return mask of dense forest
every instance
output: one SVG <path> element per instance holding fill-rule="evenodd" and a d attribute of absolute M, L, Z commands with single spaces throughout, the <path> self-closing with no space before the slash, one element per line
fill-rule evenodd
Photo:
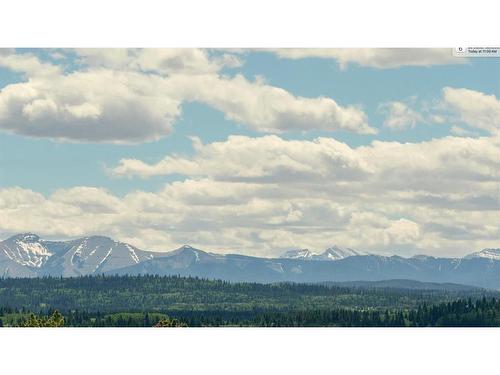
<path fill-rule="evenodd" d="M 100 327 L 205 326 L 351 326 L 386 327 L 409 326 L 421 327 L 430 326 L 500 326 L 500 293 L 481 289 L 465 290 L 428 290 L 393 288 L 348 287 L 329 285 L 283 283 L 275 284 L 239 283 L 172 276 L 165 277 L 155 276 L 88 276 L 73 278 L 0 279 L 0 326 L 86 326 Z"/>

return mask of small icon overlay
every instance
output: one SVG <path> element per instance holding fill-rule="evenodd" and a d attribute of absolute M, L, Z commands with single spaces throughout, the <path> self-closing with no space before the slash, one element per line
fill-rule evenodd
<path fill-rule="evenodd" d="M 500 57 L 500 47 L 457 47 L 453 49 L 453 55 L 457 57 L 469 57 L 467 58 L 476 57 Z"/>

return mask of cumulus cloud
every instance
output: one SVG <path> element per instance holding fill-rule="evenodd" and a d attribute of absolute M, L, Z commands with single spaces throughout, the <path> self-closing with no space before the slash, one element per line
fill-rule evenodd
<path fill-rule="evenodd" d="M 444 87 L 441 92 L 441 97 L 430 102 L 424 101 L 415 96 L 403 101 L 391 101 L 380 104 L 377 111 L 385 116 L 383 125 L 393 130 L 401 130 L 414 127 L 419 124 L 451 125 L 450 130 L 451 134 L 459 136 L 477 136 L 482 133 L 498 133 L 500 129 L 500 100 L 494 95 L 489 95 L 479 91 L 463 88 Z M 469 129 L 474 127 L 476 131 Z"/>
<path fill-rule="evenodd" d="M 114 170 L 115 174 L 123 176 L 184 175 L 186 180 L 168 183 L 158 192 L 133 192 L 111 205 L 121 208 L 112 214 L 103 204 L 99 220 L 103 220 L 102 228 L 121 236 L 146 230 L 155 231 L 155 237 L 166 236 L 172 246 L 188 242 L 204 248 L 224 252 L 242 252 L 272 256 L 292 247 L 307 247 L 319 250 L 335 243 L 371 251 L 417 251 L 451 256 L 488 246 L 494 246 L 500 233 L 499 218 L 500 196 L 498 190 L 500 179 L 500 139 L 496 137 L 465 138 L 461 137 L 447 137 L 419 143 L 407 143 L 374 141 L 371 145 L 354 148 L 331 138 L 320 138 L 310 141 L 285 140 L 276 136 L 252 137 L 232 136 L 225 141 L 203 144 L 194 137 L 194 156 L 185 157 L 172 155 L 155 164 L 148 164 L 138 160 L 122 160 Z M 49 199 L 54 203 L 61 204 L 61 200 L 54 196 Z M 95 218 L 87 224 L 93 228 Z M 156 242 L 151 246 L 162 247 L 161 243 Z M 467 236 L 456 234 L 466 232 Z"/>
<path fill-rule="evenodd" d="M 228 176 L 195 177 L 166 184 L 164 188 L 154 192 L 134 191 L 120 198 L 100 188 L 84 187 L 61 189 L 46 197 L 30 190 L 18 188 L 0 190 L 0 233 L 15 233 L 29 230 L 54 238 L 71 238 L 94 234 L 105 234 L 147 249 L 169 250 L 186 243 L 208 250 L 227 253 L 238 252 L 263 256 L 275 256 L 288 249 L 296 247 L 306 247 L 317 250 L 336 244 L 377 252 L 389 252 L 408 255 L 414 252 L 422 252 L 440 255 L 457 256 L 482 247 L 493 246 L 500 233 L 499 211 L 490 205 L 493 199 L 499 207 L 498 181 L 485 180 L 469 181 L 467 175 L 441 176 L 442 170 L 434 166 L 434 175 L 418 180 L 410 180 L 405 184 L 395 180 L 381 181 L 385 176 L 367 174 L 362 180 L 346 182 L 345 178 L 325 176 L 321 181 L 292 179 L 272 182 L 268 181 L 224 180 Z M 443 179 L 452 183 L 444 183 L 438 194 L 433 188 Z M 386 166 L 385 170 L 398 169 L 396 164 Z M 321 158 L 315 157 L 313 162 L 321 165 Z M 463 167 L 471 169 L 463 159 Z M 484 209 L 484 204 L 489 204 L 491 209 Z M 418 173 L 418 166 L 411 167 Z M 481 201 L 489 196 L 489 202 Z"/>
<path fill-rule="evenodd" d="M 396 68 L 404 66 L 422 66 L 427 67 L 435 65 L 452 64 L 462 64 L 468 61 L 463 58 L 457 58 L 453 56 L 451 48 L 369 48 L 343 49 L 325 49 L 303 48 L 297 49 L 292 48 L 271 50 L 281 58 L 294 59 L 314 58 L 333 59 L 337 61 L 341 68 L 345 68 L 350 64 L 356 64 L 362 66 L 383 69 Z"/>
<path fill-rule="evenodd" d="M 47 63 L 42 62 L 34 55 L 30 53 L 21 54 L 17 54 L 12 50 L 3 50 L 6 52 L 0 54 L 0 66 L 11 70 L 15 72 L 24 74 L 29 77 L 50 77 L 61 73 L 61 69 L 57 66 Z"/>
<path fill-rule="evenodd" d="M 222 53 L 210 54 L 205 50 L 187 49 L 153 49 L 143 50 L 87 49 L 75 51 L 82 67 L 71 71 L 63 71 L 60 66 L 45 62 L 30 53 L 4 54 L 0 56 L 0 66 L 24 74 L 26 81 L 7 85 L 0 92 L 0 128 L 17 134 L 74 141 L 94 142 L 134 143 L 156 140 L 169 134 L 181 113 L 183 103 L 193 101 L 201 102 L 222 111 L 227 118 L 261 132 L 279 133 L 294 130 L 345 130 L 365 134 L 375 134 L 375 129 L 370 126 L 363 110 L 356 106 L 342 106 L 332 99 L 324 97 L 314 98 L 297 97 L 283 89 L 266 84 L 260 80 L 250 81 L 240 75 L 228 77 L 219 74 L 223 67 L 237 67 L 241 62 L 237 56 Z"/>
<path fill-rule="evenodd" d="M 247 125 L 258 131 L 276 133 L 292 130 L 311 130 L 315 129 L 331 131 L 340 130 L 345 130 L 363 134 L 375 134 L 376 130 L 369 126 L 366 114 L 360 108 L 353 106 L 342 107 L 332 99 L 324 97 L 316 98 L 297 97 L 283 89 L 268 85 L 259 80 L 249 81 L 240 74 L 232 78 L 224 78 L 213 76 L 206 76 L 198 77 L 193 81 L 191 77 L 184 76 L 178 77 L 175 86 L 187 91 L 186 96 L 193 100 L 205 103 L 223 112 L 227 118 L 236 122 Z"/>
<path fill-rule="evenodd" d="M 0 209 L 16 208 L 34 205 L 44 201 L 44 196 L 40 194 L 27 189 L 23 189 L 19 187 L 15 187 L 11 188 L 8 188 L 1 190 L 2 194 L 0 196 Z"/>
<path fill-rule="evenodd" d="M 51 198 L 53 202 L 81 207 L 80 208 L 87 213 L 92 212 L 107 213 L 117 212 L 123 209 L 122 201 L 103 189 L 93 187 L 75 187 L 68 189 L 61 189 L 54 192 Z"/>
<path fill-rule="evenodd" d="M 177 48 L 162 49 L 156 48 L 143 49 L 95 48 L 80 48 L 74 50 L 80 61 L 84 66 L 101 67 L 124 70 L 125 69 L 159 73 L 165 75 L 169 75 L 181 73 L 186 74 L 200 74 L 215 73 L 225 67 L 229 67 L 233 68 L 241 66 L 244 63 L 238 55 L 223 53 L 219 53 L 210 57 L 208 50 L 188 48 L 181 49 Z"/>
<path fill-rule="evenodd" d="M 157 175 L 180 174 L 191 176 L 205 176 L 215 178 L 251 181 L 298 181 L 316 179 L 332 178 L 347 180 L 358 179 L 365 174 L 371 172 L 368 164 L 362 159 L 347 145 L 332 138 L 319 138 L 313 141 L 287 141 L 277 136 L 267 136 L 256 138 L 244 136 L 230 136 L 227 141 L 203 145 L 198 138 L 193 138 L 193 144 L 196 155 L 192 158 L 185 158 L 178 156 L 168 156 L 156 164 L 150 165 L 136 159 L 123 159 L 117 167 L 111 171 L 118 176 L 136 175 L 146 177 Z"/>
<path fill-rule="evenodd" d="M 467 124 L 478 129 L 484 130 L 491 133 L 498 133 L 500 130 L 500 100 L 494 95 L 490 95 L 477 91 L 464 88 L 457 88 L 445 87 L 443 90 L 443 99 L 444 103 L 450 110 L 457 120 Z"/>
<path fill-rule="evenodd" d="M 384 103 L 379 106 L 379 111 L 385 115 L 384 126 L 394 130 L 402 130 L 408 128 L 413 128 L 417 123 L 424 122 L 423 116 L 418 112 L 409 107 L 406 103 L 398 101 L 393 101 L 391 102 Z"/>
<path fill-rule="evenodd" d="M 432 177 L 439 178 L 442 184 L 447 180 L 459 179 L 463 181 L 470 180 L 497 181 L 500 177 L 499 138 L 471 138 L 449 137 L 418 143 L 409 143 L 374 141 L 371 145 L 354 148 L 334 139 L 321 137 L 311 141 L 285 140 L 277 136 L 267 136 L 255 138 L 244 136 L 230 136 L 226 141 L 203 144 L 198 138 L 193 138 L 195 153 L 193 157 L 170 156 L 155 164 L 148 164 L 136 159 L 124 159 L 110 172 L 119 176 L 135 176 L 146 177 L 160 175 L 180 174 L 191 177 L 207 177 L 216 179 L 233 181 L 284 182 L 292 181 L 302 183 L 322 181 L 346 182 L 377 180 L 380 186 L 390 183 L 406 186 L 410 181 L 429 190 L 434 184 Z"/>
<path fill-rule="evenodd" d="M 8 85 L 0 91 L 0 127 L 13 133 L 31 136 L 92 142 L 137 142 L 157 139 L 170 133 L 174 120 L 181 112 L 179 100 L 166 96 L 154 94 L 155 87 L 163 81 L 158 77 L 151 78 L 135 72 L 123 72 L 107 70 L 93 70 L 76 72 L 46 77 L 35 77 L 26 82 Z"/>

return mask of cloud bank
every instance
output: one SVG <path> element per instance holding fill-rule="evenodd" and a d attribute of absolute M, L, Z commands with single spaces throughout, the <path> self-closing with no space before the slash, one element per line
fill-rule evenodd
<path fill-rule="evenodd" d="M 320 138 L 310 141 L 286 140 L 274 135 L 255 138 L 231 135 L 226 141 L 205 144 L 194 138 L 195 154 L 189 157 L 169 156 L 155 165 L 136 160 L 122 160 L 112 172 L 121 176 L 184 175 L 183 180 L 168 183 L 157 192 L 134 191 L 120 198 L 101 188 L 81 187 L 59 190 L 46 197 L 28 189 L 12 188 L 0 190 L 0 231 L 8 234 L 28 230 L 55 237 L 73 237 L 97 233 L 104 233 L 146 248 L 168 250 L 185 243 L 220 252 L 240 252 L 274 257 L 284 250 L 297 247 L 320 249 L 336 244 L 371 251 L 389 251 L 405 255 L 421 252 L 437 255 L 457 256 L 481 248 L 495 246 L 500 235 L 500 140 L 497 136 L 473 138 L 449 137 L 418 143 L 374 142 L 370 145 L 354 148 L 331 138 Z"/>
<path fill-rule="evenodd" d="M 226 67 L 237 67 L 242 63 L 237 55 L 211 54 L 205 50 L 188 49 L 148 50 L 92 50 L 76 50 L 76 68 L 68 71 L 28 53 L 0 54 L 0 66 L 21 74 L 25 77 L 25 81 L 7 85 L 0 90 L 0 128 L 13 133 L 29 136 L 83 142 L 137 143 L 156 140 L 169 135 L 182 112 L 182 103 L 197 101 L 212 107 L 224 113 L 225 117 L 256 131 L 268 133 L 279 133 L 295 130 L 323 130 L 330 131 L 345 130 L 363 134 L 375 134 L 375 129 L 370 126 L 366 115 L 359 106 L 340 106 L 334 99 L 325 97 L 313 98 L 298 97 L 281 88 L 269 85 L 259 80 L 251 81 L 240 75 L 226 76 L 219 71 Z"/>

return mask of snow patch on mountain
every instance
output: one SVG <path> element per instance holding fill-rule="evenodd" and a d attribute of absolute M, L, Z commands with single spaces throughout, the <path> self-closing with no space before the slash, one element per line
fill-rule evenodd
<path fill-rule="evenodd" d="M 38 236 L 30 233 L 27 233 L 14 236 L 0 243 L 0 249 L 2 249 L 4 254 L 11 260 L 21 265 L 31 267 L 39 268 L 46 262 L 49 257 L 53 255 L 43 243 Z"/>
<path fill-rule="evenodd" d="M 355 256 L 368 255 L 367 253 L 355 250 L 348 248 L 343 248 L 335 245 L 327 249 L 320 254 L 314 253 L 307 249 L 290 250 L 282 254 L 280 258 L 296 259 L 313 260 L 319 260 L 334 261 L 346 258 L 351 256 Z"/>
<path fill-rule="evenodd" d="M 140 262 L 139 258 L 136 253 L 133 247 L 127 244 L 125 244 L 125 246 L 129 251 L 132 258 L 136 263 L 138 263 Z"/>
<path fill-rule="evenodd" d="M 113 248 L 111 247 L 106 254 L 100 261 L 96 267 L 95 266 L 94 273 L 95 273 L 108 258 L 111 254 L 113 250 Z"/>
<path fill-rule="evenodd" d="M 463 258 L 465 259 L 480 258 L 484 258 L 494 260 L 500 260 L 500 249 L 493 249 L 487 248 L 489 249 L 484 249 L 481 251 L 470 254 Z"/>
<path fill-rule="evenodd" d="M 297 249 L 293 250 L 290 250 L 281 255 L 280 258 L 295 259 L 309 259 L 316 255 L 307 249 Z"/>
<path fill-rule="evenodd" d="M 368 255 L 366 253 L 348 248 L 342 248 L 336 245 L 327 249 L 315 259 L 322 260 L 338 260 L 353 256 Z"/>

